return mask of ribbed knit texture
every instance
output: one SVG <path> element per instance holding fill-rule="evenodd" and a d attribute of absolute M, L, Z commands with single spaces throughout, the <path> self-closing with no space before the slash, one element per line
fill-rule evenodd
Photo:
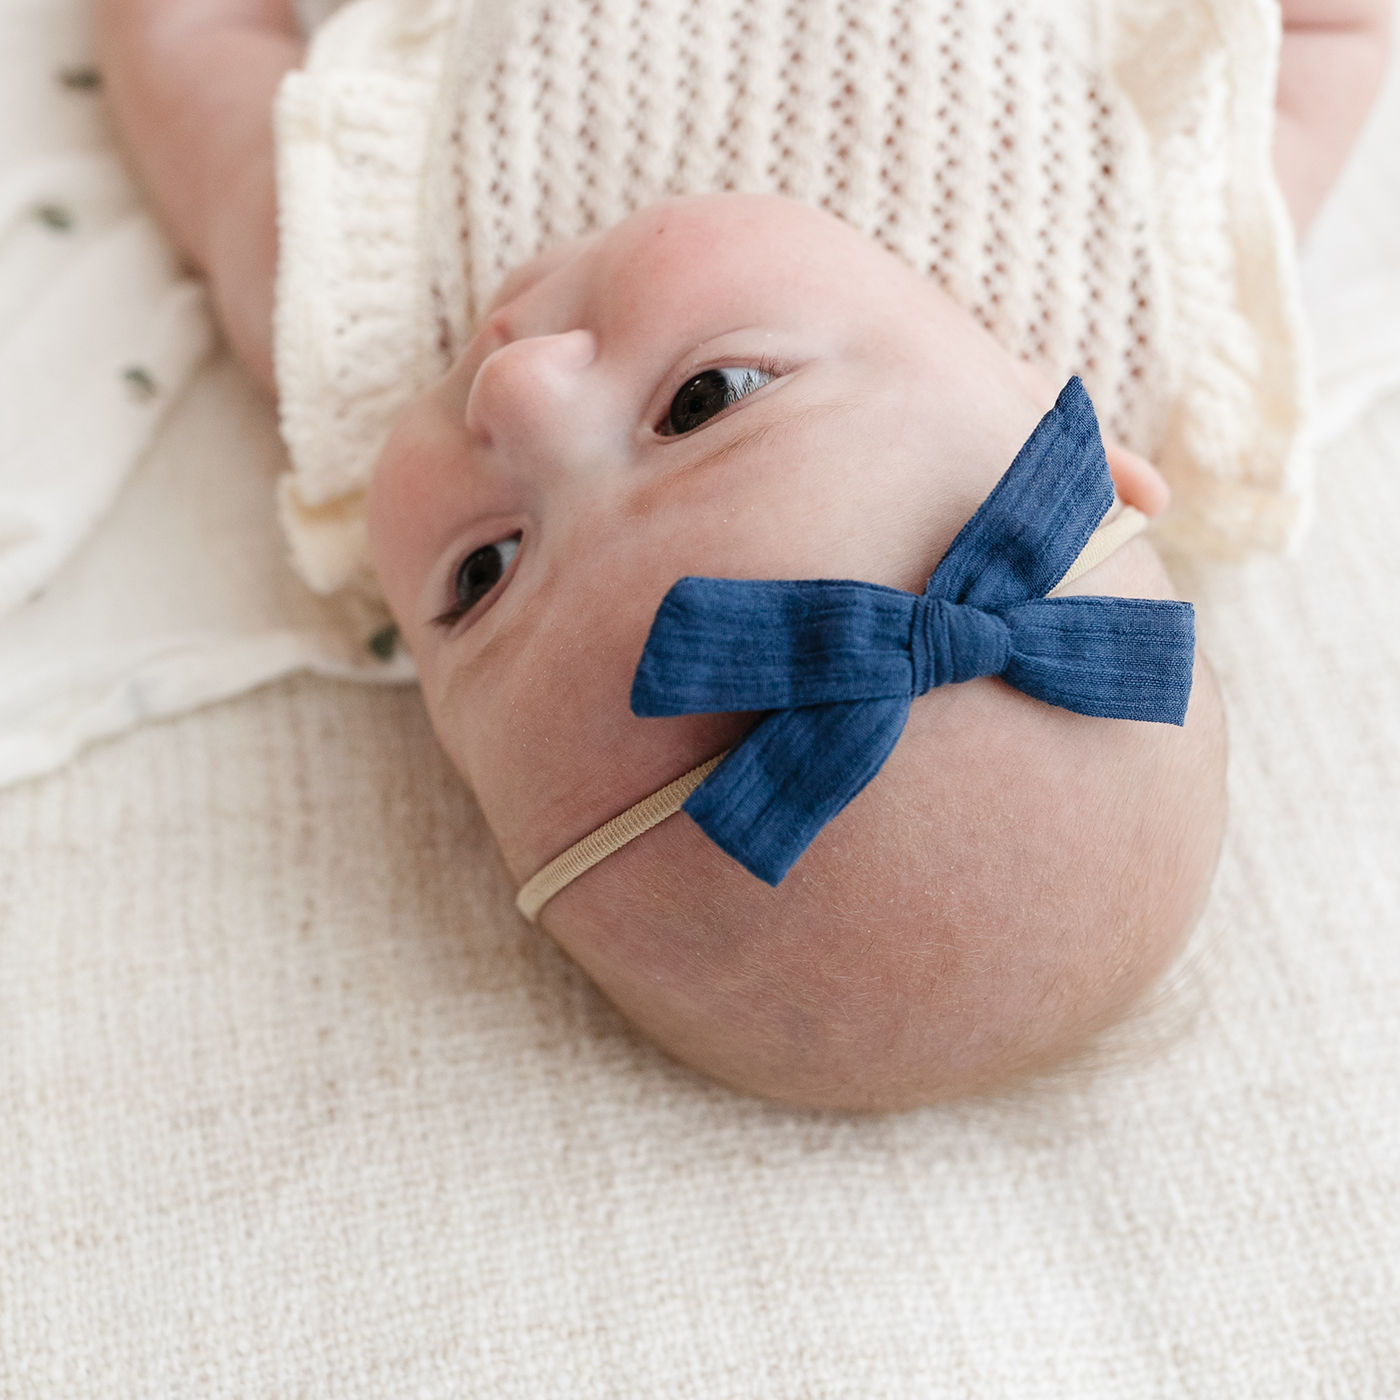
<path fill-rule="evenodd" d="M 739 0 L 492 0 L 356 0 L 322 30 L 305 73 L 287 80 L 281 110 L 284 263 L 280 287 L 279 360 L 286 432 L 297 473 L 283 500 L 306 573 L 319 588 L 354 574 L 362 559 L 345 530 L 318 533 L 318 508 L 348 498 L 353 510 L 397 409 L 453 360 L 508 271 L 558 241 L 600 228 L 665 195 L 722 190 L 779 192 L 832 211 L 941 283 L 1009 348 L 1060 381 L 1082 375 L 1108 432 L 1160 461 L 1178 492 L 1171 532 L 1194 547 L 1228 551 L 1282 547 L 1298 526 L 1305 481 L 1297 446 L 1303 378 L 1289 228 L 1268 166 L 1278 12 L 1268 0 L 1020 0 L 991 7 L 959 0 Z M 393 160 L 370 159 L 359 138 L 370 127 Z"/>

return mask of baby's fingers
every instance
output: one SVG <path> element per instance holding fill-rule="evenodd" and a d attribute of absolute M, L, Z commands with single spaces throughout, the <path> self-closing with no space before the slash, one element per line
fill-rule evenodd
<path fill-rule="evenodd" d="M 1116 493 L 1121 501 L 1138 509 L 1148 516 L 1154 516 L 1164 511 L 1170 501 L 1170 489 L 1162 476 L 1150 462 L 1110 438 L 1104 441 L 1105 453 Z"/>

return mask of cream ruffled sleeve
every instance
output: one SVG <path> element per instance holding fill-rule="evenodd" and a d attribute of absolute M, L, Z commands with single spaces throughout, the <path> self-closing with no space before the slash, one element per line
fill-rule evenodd
<path fill-rule="evenodd" d="M 276 363 L 282 431 L 294 468 L 280 481 L 279 508 L 297 570 L 313 589 L 324 594 L 367 578 L 363 495 L 372 467 L 404 402 L 435 375 L 423 352 L 421 328 L 428 313 L 420 202 L 439 84 L 444 29 L 452 22 L 449 5 L 406 0 L 396 4 L 347 4 L 316 33 L 305 70 L 287 75 L 276 108 L 280 245 L 275 328 Z"/>
<path fill-rule="evenodd" d="M 1272 170 L 1274 103 L 1280 36 L 1280 12 L 1274 0 L 1131 0 L 1117 8 L 1113 76 L 1131 102 L 1151 160 L 1156 228 L 1170 317 L 1166 332 L 1174 368 L 1159 437 L 1142 444 L 1170 481 L 1175 499 L 1162 533 L 1184 547 L 1227 558 L 1258 551 L 1281 552 L 1296 543 L 1310 518 L 1313 457 L 1307 429 L 1314 393 L 1310 346 L 1302 306 L 1293 228 Z"/>

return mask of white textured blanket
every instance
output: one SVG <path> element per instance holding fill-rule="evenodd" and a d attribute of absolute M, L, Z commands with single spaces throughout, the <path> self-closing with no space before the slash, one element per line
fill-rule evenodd
<path fill-rule="evenodd" d="M 1223 680 L 1232 731 L 1232 822 L 1217 886 L 1178 988 L 1087 1067 L 1003 1098 L 871 1121 L 787 1111 L 741 1099 L 676 1066 L 638 1040 L 548 941 L 520 921 L 481 818 L 434 746 L 414 691 L 298 678 L 128 734 L 0 795 L 0 1397 L 65 1397 L 491 1398 L 1040 1397 L 1392 1397 L 1400 1393 L 1400 551 L 1400 400 L 1387 398 L 1325 450 L 1316 524 L 1297 559 L 1231 567 L 1173 562 Z M 377 674 L 350 619 L 301 594 L 282 567 L 266 484 L 281 464 L 270 412 L 220 353 L 194 374 L 107 516 L 31 604 L 0 622 L 0 720 L 11 777 L 62 763 L 81 740 L 311 662 Z M 1393 106 L 1315 237 L 1310 268 L 1334 428 L 1400 381 L 1400 201 Z M 61 6 L 3 0 L 0 60 L 6 72 L 25 43 L 62 100 L 84 101 L 82 29 Z M 151 639 L 198 634 L 208 659 L 252 653 L 255 666 L 191 670 L 166 692 Z M 179 546 L 184 588 L 171 591 L 161 552 Z M 6 76 L 0 103 L 38 98 L 17 82 Z M 6 239 L 49 232 L 12 216 Z"/>
<path fill-rule="evenodd" d="M 520 921 L 479 815 L 435 748 L 413 691 L 297 680 L 99 745 L 59 773 L 0 793 L 0 1123 L 0 1395 L 25 1400 L 620 1398 L 627 1400 L 867 1400 L 878 1396 L 992 1400 L 1336 1400 L 1400 1395 L 1400 568 L 1391 536 L 1400 511 L 1400 402 L 1390 401 L 1329 451 L 1316 526 L 1300 559 L 1187 574 L 1231 710 L 1233 815 L 1220 876 L 1181 992 L 1142 1023 L 1117 1068 L 1060 1076 L 1019 1096 L 867 1121 L 773 1109 L 721 1090 L 641 1044 L 549 941 Z M 236 376 L 217 361 L 162 435 L 155 460 L 215 442 L 209 407 L 239 402 Z"/>

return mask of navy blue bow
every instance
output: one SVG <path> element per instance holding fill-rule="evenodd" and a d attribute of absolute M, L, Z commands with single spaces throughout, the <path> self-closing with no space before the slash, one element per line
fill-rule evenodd
<path fill-rule="evenodd" d="M 1074 562 L 1115 497 L 1092 404 L 1080 380 L 1072 377 L 997 485 L 956 537 L 921 596 L 860 581 L 762 581 L 685 577 L 670 589 L 657 613 L 635 676 L 630 704 L 638 716 L 770 710 L 684 803 L 684 809 L 716 844 L 758 877 L 776 886 L 825 824 L 847 805 L 878 772 L 903 732 L 912 698 L 936 686 L 994 675 L 1027 694 L 1085 715 L 1182 724 L 1193 680 L 1194 616 L 1189 603 L 1085 595 L 1045 598 Z"/>

